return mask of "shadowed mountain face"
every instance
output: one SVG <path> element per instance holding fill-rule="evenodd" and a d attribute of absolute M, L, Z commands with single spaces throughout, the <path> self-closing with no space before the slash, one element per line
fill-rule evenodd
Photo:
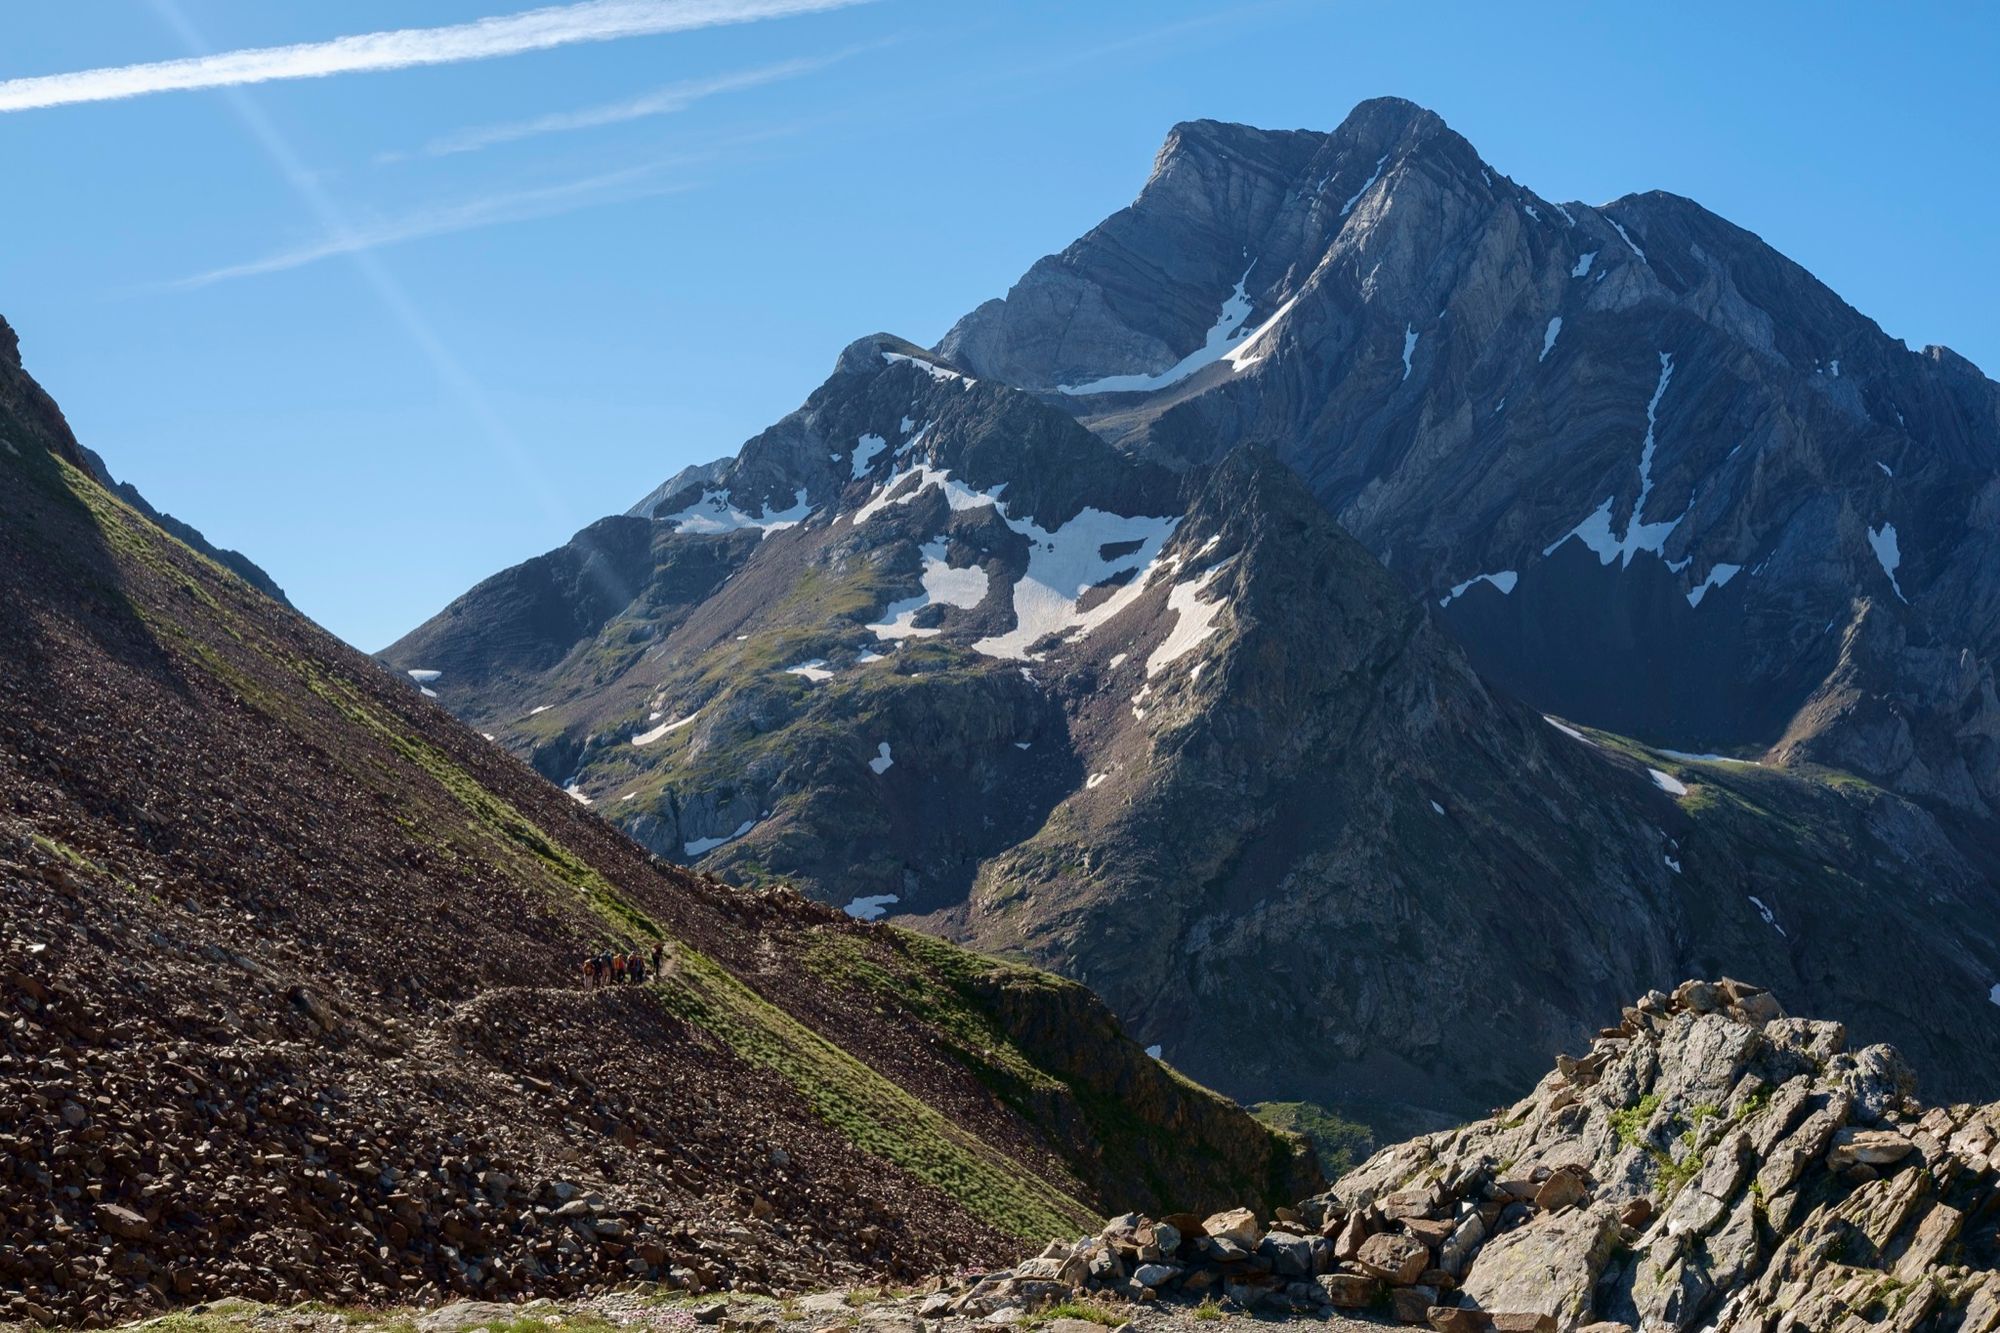
<path fill-rule="evenodd" d="M 569 1293 L 646 1280 L 699 1289 L 842 1285 L 1017 1257 L 1025 1246 L 1133 1206 L 1214 1207 L 1250 1194 L 1272 1204 L 1316 1184 L 1311 1156 L 1146 1055 L 1081 986 L 773 891 L 751 894 L 657 860 L 396 678 L 181 542 L 102 486 L 50 400 L 20 369 L 9 338 L 0 359 L 0 993 L 0 1308 L 10 1318 L 90 1326 L 223 1296 L 364 1303 Z M 649 985 L 585 989 L 579 961 L 614 949 L 660 960 Z"/>
<path fill-rule="evenodd" d="M 1913 353 L 1765 243 L 1687 200 L 1655 192 L 1596 207 L 1548 201 L 1499 174 L 1433 114 L 1398 99 L 1365 102 L 1333 133 L 1278 133 L 1201 121 L 1174 129 L 1140 198 L 954 327 L 939 348 L 972 371 L 1038 393 L 1132 454 L 1183 467 L 1213 461 L 1244 441 L 1270 448 L 1299 474 L 1332 515 L 1445 616 L 1485 676 L 1538 706 L 1676 748 L 1835 764 L 1912 796 L 1990 817 L 2000 796 L 2000 722 L 1990 666 L 2000 642 L 2000 387 L 1943 347 Z"/>

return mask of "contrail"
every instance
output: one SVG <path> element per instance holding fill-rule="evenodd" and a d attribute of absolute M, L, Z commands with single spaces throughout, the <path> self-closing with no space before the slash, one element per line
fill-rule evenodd
<path fill-rule="evenodd" d="M 788 61 L 768 66 L 674 84 L 628 100 L 461 131 L 432 140 L 421 151 L 424 156 L 442 156 L 475 151 L 536 136 L 591 129 L 682 111 L 711 96 L 759 87 L 823 69 L 854 53 L 850 50 Z M 409 153 L 386 154 L 383 160 L 403 160 Z"/>
<path fill-rule="evenodd" d="M 0 81 L 0 113 L 122 99 L 164 92 L 215 88 L 488 59 L 576 44 L 745 23 L 843 8 L 868 0 L 587 0 L 441 27 L 392 30 L 280 47 L 250 49 L 158 62 Z"/>

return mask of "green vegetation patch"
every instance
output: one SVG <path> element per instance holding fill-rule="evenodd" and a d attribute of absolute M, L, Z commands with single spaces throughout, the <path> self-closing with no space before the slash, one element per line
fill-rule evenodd
<path fill-rule="evenodd" d="M 710 960 L 692 950 L 683 950 L 681 971 L 658 992 L 671 1013 L 725 1041 L 740 1058 L 781 1075 L 830 1124 L 861 1149 L 903 1169 L 958 1201 L 968 1212 L 1009 1235 L 1036 1240 L 1093 1230 L 1102 1220 L 1079 1201 L 1042 1181 L 855 1057 L 767 1001 Z"/>
<path fill-rule="evenodd" d="M 1377 1145 L 1372 1128 L 1312 1102 L 1259 1102 L 1249 1109 L 1263 1123 L 1279 1130 L 1302 1137 L 1313 1145 L 1324 1171 L 1330 1179 L 1336 1178 L 1357 1166 L 1374 1152 Z"/>

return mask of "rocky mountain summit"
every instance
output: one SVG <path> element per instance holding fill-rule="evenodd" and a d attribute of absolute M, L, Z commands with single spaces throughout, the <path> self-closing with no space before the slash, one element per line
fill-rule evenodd
<path fill-rule="evenodd" d="M 1142 1303 L 1219 1297 L 1244 1310 L 1365 1310 L 1446 1333 L 1520 1333 L 1881 1328 L 1991 1333 L 2000 1321 L 2000 1106 L 1922 1106 L 1909 1068 L 1891 1047 L 1849 1048 L 1841 1023 L 1788 1017 L 1769 991 L 1727 980 L 1647 994 L 1577 1057 L 1564 1056 L 1530 1095 L 1486 1120 L 1386 1149 L 1318 1195 L 1264 1219 L 1256 1210 L 1115 1219 L 1097 1235 L 1051 1245 L 1037 1258 L 929 1299 L 924 1313 L 980 1316 L 1091 1292 Z"/>
<path fill-rule="evenodd" d="M 1333 132 L 1273 131 L 1201 121 L 1174 128 L 1137 200 L 959 322 L 938 348 L 970 372 L 1036 392 L 1130 452 L 1169 464 L 1200 464 L 1251 441 L 1278 453 L 1348 530 L 1445 615 L 1484 675 L 1541 708 L 1663 746 L 1843 767 L 1903 793 L 1990 818 L 2000 800 L 2000 715 L 1991 678 L 2000 632 L 1994 505 L 2000 497 L 2000 387 L 1945 347 L 1911 351 L 1763 241 L 1686 199 L 1656 190 L 1594 206 L 1547 200 L 1488 164 L 1435 114 L 1396 98 L 1365 101 Z"/>
<path fill-rule="evenodd" d="M 0 1132 L 0 1318 L 94 1328 L 219 1299 L 381 1306 L 577 1295 L 641 1281 L 685 1293 L 859 1285 L 995 1261 L 1116 1207 L 1290 1197 L 1321 1182 L 1309 1150 L 1144 1054 L 1097 999 L 1075 983 L 841 913 L 784 890 L 743 891 L 656 859 L 440 708 L 112 494 L 12 355 L 0 361 Z M 586 986 L 581 960 L 613 950 L 658 961 L 644 985 Z"/>
<path fill-rule="evenodd" d="M 1847 777 L 1657 751 L 1548 720 L 1484 681 L 1437 614 L 1334 522 L 1303 481 L 1271 451 L 1247 444 L 1214 461 L 1175 467 L 1116 448 L 1059 407 L 884 334 L 853 343 L 805 404 L 720 466 L 693 470 L 558 550 L 487 580 L 382 655 L 389 665 L 658 855 L 752 884 L 784 883 L 863 918 L 882 915 L 1085 981 L 1174 1066 L 1245 1101 L 1313 1101 L 1400 1134 L 1474 1113 L 1535 1076 L 1546 1055 L 1623 997 L 1696 970 L 1759 975 L 1906 1048 L 1944 1088 L 1973 1093 L 2000 1067 L 2000 921 L 1990 877 L 1925 804 Z M 1458 965 L 1468 939 L 1531 962 L 1478 974 Z M 1893 981 L 1910 968 L 1945 979 L 1920 998 Z"/>

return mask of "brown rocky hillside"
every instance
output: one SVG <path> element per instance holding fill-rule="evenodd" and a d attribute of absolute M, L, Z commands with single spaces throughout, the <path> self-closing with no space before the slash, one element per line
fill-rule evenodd
<path fill-rule="evenodd" d="M 21 370 L 11 332 L 0 326 L 0 993 L 0 1316 L 94 1326 L 223 1296 L 368 1302 L 564 1294 L 640 1279 L 688 1289 L 787 1290 L 996 1261 L 1118 1208 L 1290 1197 L 1318 1179 L 1309 1154 L 1143 1054 L 1079 986 L 849 918 L 778 889 L 751 896 L 660 862 L 400 681 L 171 536 L 99 485 L 55 406 Z M 577 967 L 587 953 L 659 944 L 667 964 L 653 985 L 588 991 Z"/>

